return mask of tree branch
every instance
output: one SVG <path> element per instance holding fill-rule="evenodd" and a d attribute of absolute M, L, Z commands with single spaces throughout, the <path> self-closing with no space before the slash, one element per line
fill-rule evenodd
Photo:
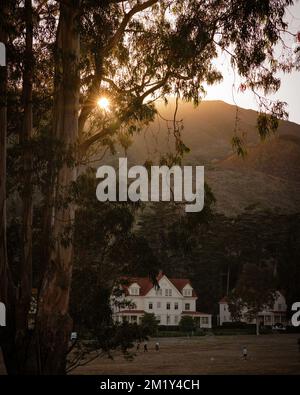
<path fill-rule="evenodd" d="M 83 132 L 84 126 L 91 112 L 95 106 L 95 100 L 102 78 L 102 71 L 103 59 L 102 52 L 97 52 L 95 55 L 95 74 L 91 85 L 88 91 L 86 99 L 82 107 L 78 120 L 78 129 L 79 137 Z"/>
<path fill-rule="evenodd" d="M 144 92 L 142 96 L 140 96 L 140 98 L 141 104 L 145 98 L 153 93 L 157 90 L 164 86 L 168 80 L 169 74 L 167 74 L 166 77 L 151 88 Z"/>
<path fill-rule="evenodd" d="M 121 123 L 122 122 L 116 122 L 116 123 L 108 127 L 104 128 L 99 132 L 90 137 L 83 142 L 80 146 L 80 152 L 83 156 L 86 152 L 90 147 L 92 145 L 98 141 L 116 132 L 116 130 L 120 127 Z"/>
<path fill-rule="evenodd" d="M 86 99 L 81 111 L 79 118 L 79 125 L 78 127 L 80 136 L 83 132 L 84 126 L 88 117 L 95 105 L 95 96 L 101 82 L 102 76 L 102 62 L 105 56 L 112 50 L 122 37 L 125 31 L 126 27 L 134 15 L 139 12 L 143 11 L 158 2 L 158 0 L 148 0 L 143 3 L 139 3 L 134 6 L 124 17 L 119 27 L 114 35 L 110 40 L 103 50 L 95 56 L 96 69 L 92 84 L 90 88 Z"/>
<path fill-rule="evenodd" d="M 126 14 L 125 15 L 120 25 L 115 34 L 108 43 L 104 49 L 104 53 L 106 56 L 108 52 L 109 53 L 111 49 L 113 49 L 122 37 L 128 24 L 134 15 L 152 6 L 156 3 L 158 3 L 158 0 L 147 0 L 146 2 L 137 4 Z"/>

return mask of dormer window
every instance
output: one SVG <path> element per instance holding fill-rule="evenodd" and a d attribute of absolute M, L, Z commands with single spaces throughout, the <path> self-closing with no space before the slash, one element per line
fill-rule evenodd
<path fill-rule="evenodd" d="M 137 287 L 132 287 L 130 290 L 130 294 L 133 295 L 139 295 L 139 288 Z"/>
<path fill-rule="evenodd" d="M 189 297 L 192 296 L 192 289 L 184 289 L 183 292 L 183 296 Z"/>

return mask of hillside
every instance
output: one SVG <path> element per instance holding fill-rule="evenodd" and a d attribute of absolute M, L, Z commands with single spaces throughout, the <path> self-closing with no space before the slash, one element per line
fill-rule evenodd
<path fill-rule="evenodd" d="M 248 148 L 247 156 L 243 159 L 233 155 L 229 157 L 220 163 L 221 167 L 226 169 L 253 170 L 261 172 L 276 177 L 296 182 L 300 182 L 300 137 L 289 135 L 280 135 L 259 144 L 257 146 Z"/>
<path fill-rule="evenodd" d="M 184 160 L 184 164 L 205 165 L 205 178 L 212 189 L 217 199 L 216 210 L 230 216 L 239 214 L 247 208 L 281 211 L 286 212 L 298 212 L 300 205 L 300 125 L 286 121 L 281 121 L 277 135 L 268 138 L 265 142 L 261 142 L 256 128 L 257 112 L 250 110 L 239 108 L 238 112 L 235 106 L 219 101 L 204 101 L 196 108 L 190 103 L 180 103 L 177 119 L 182 119 L 184 126 L 182 137 L 185 143 L 191 150 Z M 149 159 L 158 164 L 160 156 L 173 150 L 173 142 L 172 135 L 168 131 L 166 122 L 158 116 L 155 121 L 139 134 L 127 151 L 129 165 L 142 164 Z M 238 125 L 245 141 L 248 154 L 245 159 L 238 158 L 232 151 L 231 143 L 237 115 L 239 120 Z M 174 108 L 174 103 L 170 102 L 168 106 L 160 105 L 159 110 L 164 118 L 171 119 Z M 104 163 L 115 164 L 118 156 L 125 156 L 124 150 L 119 147 L 117 157 L 107 157 Z"/>
<path fill-rule="evenodd" d="M 231 140 L 233 136 L 236 119 L 238 115 L 238 127 L 248 147 L 254 146 L 258 144 L 260 140 L 256 127 L 257 113 L 256 111 L 239 108 L 238 113 L 235 106 L 219 101 L 204 101 L 196 108 L 190 103 L 181 102 L 179 107 L 177 119 L 182 119 L 184 127 L 182 137 L 185 143 L 191 150 L 190 154 L 186 158 L 185 162 L 194 164 L 198 163 L 205 164 L 215 161 L 222 160 L 232 154 Z M 158 159 L 160 155 L 172 150 L 173 146 L 173 140 L 167 129 L 167 123 L 158 116 L 155 121 L 144 130 L 135 140 L 133 144 L 128 151 L 128 157 L 133 162 L 143 163 L 145 158 Z M 278 131 L 278 135 L 300 136 L 300 125 L 286 121 L 282 121 Z M 173 119 L 174 103 L 171 102 L 167 107 L 163 105 L 158 106 L 159 111 L 165 119 Z"/>

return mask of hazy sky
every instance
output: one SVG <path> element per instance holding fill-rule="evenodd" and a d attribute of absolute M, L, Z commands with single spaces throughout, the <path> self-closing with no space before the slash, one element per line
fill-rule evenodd
<path fill-rule="evenodd" d="M 208 93 L 205 99 L 212 100 L 223 100 L 233 105 L 235 101 L 240 107 L 257 109 L 258 107 L 252 93 L 250 92 L 239 93 L 238 90 L 241 80 L 234 75 L 229 62 L 228 56 L 225 55 L 220 58 L 221 68 L 218 62 L 218 66 L 223 73 L 224 79 L 222 83 L 208 88 Z M 281 88 L 276 94 L 268 97 L 278 99 L 288 103 L 289 120 L 300 124 L 300 71 L 289 74 L 280 74 L 281 80 Z M 300 1 L 297 0 L 295 5 L 289 8 L 286 15 L 286 19 L 289 23 L 289 31 L 294 32 L 300 31 Z M 289 47 L 293 45 L 294 39 L 289 36 L 287 38 Z"/>

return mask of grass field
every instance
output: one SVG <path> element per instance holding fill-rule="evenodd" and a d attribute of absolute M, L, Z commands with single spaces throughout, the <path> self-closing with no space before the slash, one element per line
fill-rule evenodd
<path fill-rule="evenodd" d="M 273 335 L 262 335 L 258 337 L 252 335 L 232 336 L 210 336 L 190 338 L 169 338 L 151 339 L 148 343 L 149 353 L 144 353 L 142 349 L 131 362 L 126 360 L 119 354 L 112 360 L 105 358 L 98 359 L 88 365 L 76 369 L 71 373 L 78 374 L 300 374 L 300 355 L 297 344 L 298 335 L 290 334 L 275 334 Z M 243 345 L 246 345 L 248 350 L 248 360 L 244 361 L 241 354 Z M 160 343 L 160 352 L 155 352 L 154 346 L 157 339 Z"/>
<path fill-rule="evenodd" d="M 271 335 L 262 335 L 258 337 L 252 335 L 230 336 L 211 336 L 188 338 L 170 338 L 150 339 L 148 346 L 149 352 L 145 353 L 141 349 L 132 361 L 125 360 L 123 356 L 117 353 L 113 360 L 106 358 L 99 358 L 87 365 L 73 370 L 71 374 L 181 374 L 288 374 L 300 374 L 300 355 L 297 344 L 298 335 L 292 334 L 275 334 Z M 243 345 L 248 347 L 248 359 L 244 361 L 241 354 Z M 155 352 L 154 346 L 156 341 L 160 341 L 160 352 Z M 4 365 L 0 363 L 0 373 L 5 374 Z"/>

